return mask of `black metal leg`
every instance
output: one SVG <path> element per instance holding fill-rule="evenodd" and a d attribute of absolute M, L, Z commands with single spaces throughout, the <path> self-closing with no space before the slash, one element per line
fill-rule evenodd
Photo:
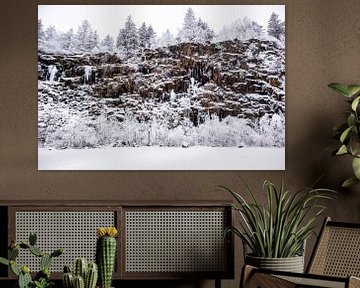
<path fill-rule="evenodd" d="M 215 281 L 215 288 L 221 288 L 221 279 L 220 278 L 216 278 Z"/>

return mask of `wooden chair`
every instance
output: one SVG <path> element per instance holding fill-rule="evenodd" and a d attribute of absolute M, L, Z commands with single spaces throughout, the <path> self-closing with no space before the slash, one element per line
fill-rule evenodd
<path fill-rule="evenodd" d="M 260 269 L 247 265 L 243 268 L 240 287 L 245 288 L 264 288 L 283 287 L 287 288 L 294 287 L 318 287 L 341 288 L 353 288 L 360 287 L 360 224 L 344 223 L 331 221 L 331 218 L 326 218 L 323 225 L 305 274 L 286 272 L 282 272 Z"/>

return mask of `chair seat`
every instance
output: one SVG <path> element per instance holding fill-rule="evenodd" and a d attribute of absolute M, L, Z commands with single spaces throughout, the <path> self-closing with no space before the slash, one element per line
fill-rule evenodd
<path fill-rule="evenodd" d="M 312 278 L 308 278 L 309 275 L 305 275 L 306 278 L 299 277 L 293 276 L 280 276 L 280 275 L 276 277 L 278 277 L 285 280 L 293 283 L 296 284 L 296 287 L 302 287 L 304 286 L 309 287 L 307 286 L 316 287 L 339 288 L 345 288 L 346 286 L 346 278 L 345 278 L 340 281 L 335 281 L 335 279 L 328 279 Z"/>
<path fill-rule="evenodd" d="M 310 274 L 303 274 L 288 272 L 272 271 L 263 269 L 259 269 L 248 265 L 245 265 L 243 272 L 248 280 L 245 282 L 243 287 L 247 287 L 251 288 L 255 287 L 268 288 L 276 287 L 289 288 L 319 287 L 326 288 L 339 288 L 356 287 L 360 287 L 360 279 L 356 277 L 339 277 L 329 276 Z M 350 282 L 352 285 L 348 286 Z"/>

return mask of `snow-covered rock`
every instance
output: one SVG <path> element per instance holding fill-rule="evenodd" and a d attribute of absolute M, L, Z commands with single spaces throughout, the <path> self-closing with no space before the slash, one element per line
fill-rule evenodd
<path fill-rule="evenodd" d="M 273 114 L 283 115 L 285 111 L 285 49 L 274 42 L 253 39 L 243 42 L 236 40 L 209 44 L 183 43 L 166 48 L 145 49 L 127 57 L 113 53 L 62 55 L 49 55 L 38 53 L 38 68 L 39 144 L 47 146 L 57 146 L 53 143 L 61 143 L 61 147 L 76 147 L 83 145 L 90 147 L 109 144 L 105 138 L 125 146 L 142 145 L 146 142 L 163 144 L 170 143 L 189 143 L 189 146 L 203 144 L 209 140 L 201 140 L 198 126 L 215 119 L 220 122 L 228 116 L 246 120 L 250 126 L 266 116 L 271 120 Z M 81 135 L 88 134 L 92 141 L 85 141 L 81 138 L 75 146 L 63 139 L 62 133 L 66 135 L 64 125 L 68 128 L 74 127 L 74 120 L 69 124 L 71 118 L 84 124 L 87 128 L 81 126 Z M 112 137 L 100 130 L 109 129 L 120 135 L 124 126 L 135 127 L 137 122 L 141 124 L 129 139 L 123 140 Z M 172 140 L 159 139 L 160 135 L 164 135 L 170 131 L 174 135 Z M 246 142 L 238 140 L 223 145 L 238 146 Z M 248 144 L 262 142 L 255 137 Z M 280 146 L 284 144 L 281 139 L 273 145 Z M 258 133 L 261 129 L 255 127 L 254 133 Z M 183 136 L 175 136 L 175 130 Z M 214 122 L 212 130 L 219 125 Z M 231 137 L 240 139 L 238 134 Z"/>

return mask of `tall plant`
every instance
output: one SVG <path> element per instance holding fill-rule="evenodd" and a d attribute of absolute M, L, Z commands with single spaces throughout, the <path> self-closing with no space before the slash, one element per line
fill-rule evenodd
<path fill-rule="evenodd" d="M 286 258 L 296 256 L 301 254 L 304 241 L 310 237 L 316 226 L 314 222 L 318 217 L 324 213 L 326 207 L 317 203 L 320 199 L 331 199 L 331 195 L 334 191 L 326 189 L 305 188 L 295 193 L 291 193 L 285 190 L 282 183 L 280 189 L 276 188 L 274 184 L 267 180 L 264 183 L 264 188 L 267 193 L 267 201 L 266 206 L 261 205 L 256 199 L 253 193 L 247 184 L 242 180 L 245 186 L 246 193 L 250 196 L 251 201 L 246 201 L 241 195 L 226 187 L 220 186 L 223 189 L 231 194 L 237 202 L 232 206 L 240 214 L 239 228 L 234 226 L 227 228 L 226 233 L 232 232 L 241 238 L 246 245 L 250 248 L 253 256 L 271 258 Z"/>
<path fill-rule="evenodd" d="M 346 97 L 348 103 L 350 104 L 351 108 L 347 113 L 348 114 L 346 122 L 342 123 L 334 128 L 337 134 L 336 136 L 339 140 L 339 147 L 334 151 L 334 155 L 344 155 L 349 154 L 353 158 L 352 165 L 354 176 L 350 178 L 343 182 L 342 186 L 345 187 L 360 183 L 360 108 L 359 104 L 360 100 L 360 85 L 346 85 L 338 83 L 332 83 L 327 86 L 332 89 L 342 96 Z"/>

